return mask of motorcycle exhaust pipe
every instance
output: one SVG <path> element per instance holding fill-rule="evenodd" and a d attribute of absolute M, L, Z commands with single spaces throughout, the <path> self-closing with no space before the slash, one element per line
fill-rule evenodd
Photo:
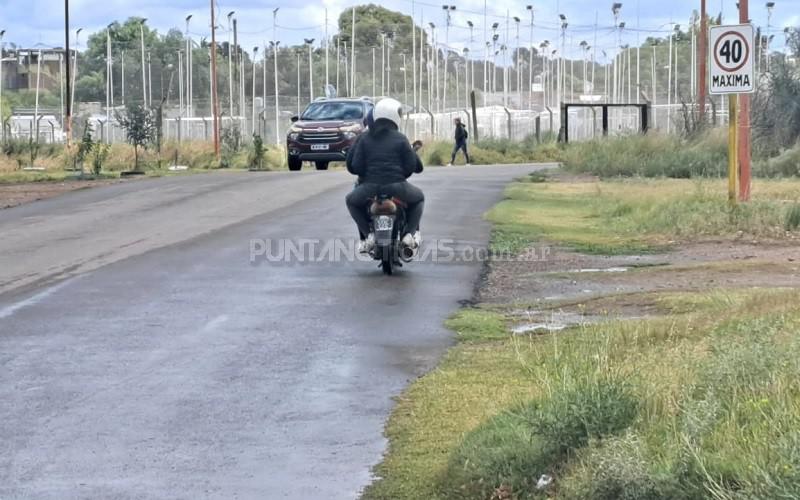
<path fill-rule="evenodd" d="M 416 252 L 413 248 L 405 246 L 401 249 L 401 256 L 404 260 L 409 261 L 415 256 Z"/>

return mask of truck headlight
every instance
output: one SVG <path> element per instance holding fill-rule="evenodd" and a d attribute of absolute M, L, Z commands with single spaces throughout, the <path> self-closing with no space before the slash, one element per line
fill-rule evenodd
<path fill-rule="evenodd" d="M 343 132 L 343 135 L 346 140 L 351 140 L 357 137 L 357 133 L 352 131 L 347 131 Z"/>
<path fill-rule="evenodd" d="M 290 132 L 288 135 L 289 140 L 294 141 L 296 141 L 299 137 L 299 133 L 297 132 Z"/>

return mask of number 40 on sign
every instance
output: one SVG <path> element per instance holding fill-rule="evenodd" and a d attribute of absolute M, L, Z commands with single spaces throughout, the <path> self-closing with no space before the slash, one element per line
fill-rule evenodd
<path fill-rule="evenodd" d="M 753 44 L 754 32 L 751 24 L 720 26 L 711 27 L 709 35 L 710 57 L 709 66 L 710 94 L 731 94 L 750 93 L 754 91 L 753 50 Z"/>

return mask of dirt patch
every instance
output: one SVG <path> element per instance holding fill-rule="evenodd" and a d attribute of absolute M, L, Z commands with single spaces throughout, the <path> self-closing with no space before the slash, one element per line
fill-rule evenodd
<path fill-rule="evenodd" d="M 720 288 L 780 287 L 800 287 L 800 246 L 766 242 L 757 243 L 733 241 L 707 241 L 682 245 L 667 253 L 629 256 L 596 256 L 550 247 L 549 252 L 540 247 L 529 255 L 547 256 L 539 259 L 491 262 L 479 298 L 482 303 L 504 305 L 510 304 L 527 305 L 520 310 L 559 310 L 560 314 L 573 313 L 630 317 L 645 317 L 655 312 L 655 302 L 646 300 L 648 292 L 699 291 Z"/>
<path fill-rule="evenodd" d="M 5 184 L 0 184 L 0 209 L 10 208 L 22 204 L 54 197 L 67 192 L 121 182 L 124 182 L 119 179 L 106 179 L 102 180 L 98 180 L 51 182 L 40 182 Z"/>

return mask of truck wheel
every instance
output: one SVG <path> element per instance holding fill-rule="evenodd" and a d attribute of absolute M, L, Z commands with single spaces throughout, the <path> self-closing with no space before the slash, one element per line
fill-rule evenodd
<path fill-rule="evenodd" d="M 288 157 L 288 167 L 290 171 L 297 171 L 301 170 L 302 166 L 302 162 L 299 158 L 291 157 L 292 156 Z"/>
<path fill-rule="evenodd" d="M 329 165 L 329 161 L 316 161 L 315 163 L 317 171 L 318 170 L 327 170 Z"/>

